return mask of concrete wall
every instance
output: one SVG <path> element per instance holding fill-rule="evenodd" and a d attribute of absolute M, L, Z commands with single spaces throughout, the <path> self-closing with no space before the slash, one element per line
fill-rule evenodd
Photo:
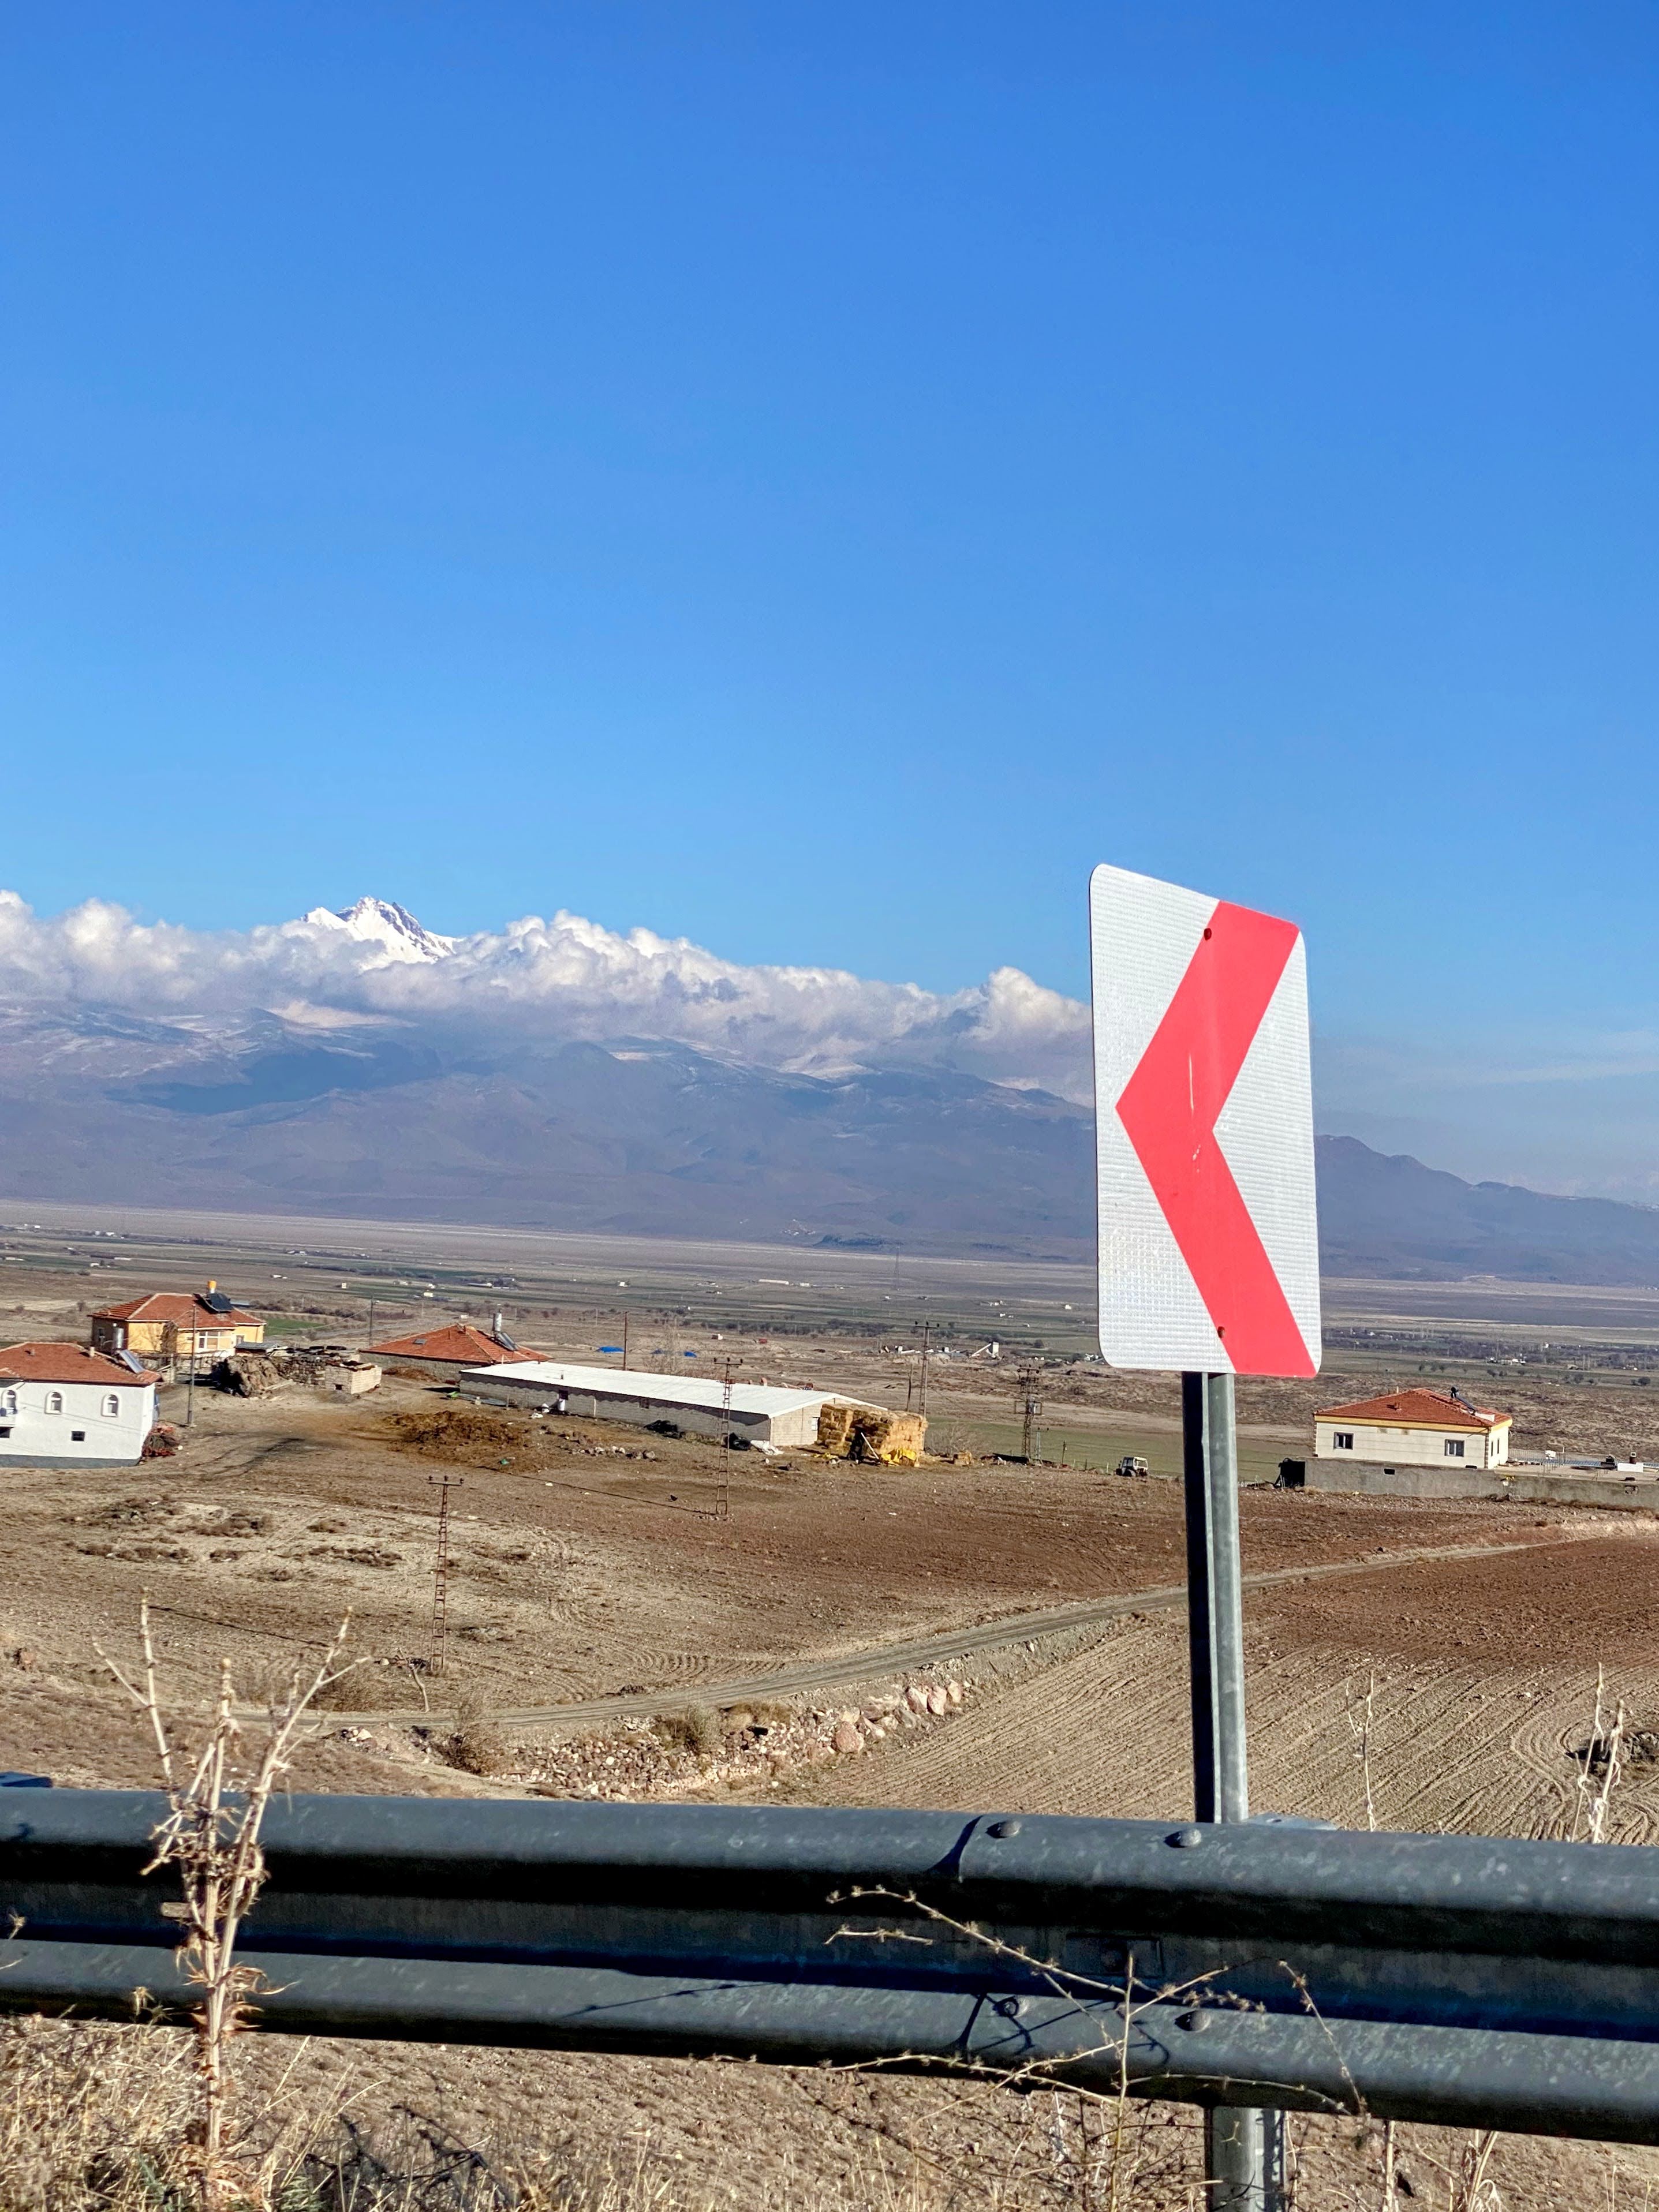
<path fill-rule="evenodd" d="M 378 1388 L 381 1380 L 381 1370 L 372 1362 L 356 1365 L 327 1367 L 323 1370 L 318 1380 L 318 1388 L 329 1392 L 351 1395 L 365 1394 Z"/>
<path fill-rule="evenodd" d="M 1469 1462 L 1448 1462 L 1415 1465 L 1380 1463 L 1343 1455 L 1336 1462 L 1316 1459 L 1306 1462 L 1306 1488 L 1343 1493 L 1441 1498 L 1503 1498 L 1510 1493 L 1503 1479 Z"/>
<path fill-rule="evenodd" d="M 1583 1476 L 1553 1472 L 1510 1470 L 1501 1475 L 1448 1463 L 1443 1468 L 1398 1466 L 1358 1462 L 1341 1463 L 1306 1462 L 1305 1487 L 1329 1492 L 1420 1498 L 1505 1500 L 1525 1504 L 1572 1504 L 1604 1509 L 1659 1510 L 1659 1478 L 1649 1476 L 1625 1479 L 1606 1474 Z"/>

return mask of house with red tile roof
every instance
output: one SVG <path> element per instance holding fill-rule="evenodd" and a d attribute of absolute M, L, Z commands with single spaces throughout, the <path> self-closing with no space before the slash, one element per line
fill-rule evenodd
<path fill-rule="evenodd" d="M 1314 1457 L 1319 1460 L 1351 1460 L 1397 1466 L 1460 1466 L 1485 1471 L 1507 1463 L 1512 1422 L 1510 1414 L 1474 1406 L 1454 1387 L 1443 1390 L 1415 1384 L 1397 1392 L 1322 1409 L 1315 1413 Z"/>
<path fill-rule="evenodd" d="M 524 1359 L 522 1350 L 469 1322 L 444 1324 L 365 1347 L 363 1356 L 387 1367 L 404 1367 L 430 1374 L 440 1379 L 455 1380 L 463 1370 Z"/>
<path fill-rule="evenodd" d="M 0 1348 L 0 1464 L 117 1466 L 137 1462 L 155 1422 L 157 1376 L 134 1358 L 109 1358 L 85 1346 L 28 1340 Z"/>
<path fill-rule="evenodd" d="M 263 1343 L 265 1322 L 259 1316 L 240 1308 L 210 1279 L 204 1292 L 153 1292 L 97 1310 L 91 1317 L 92 1348 L 111 1356 L 125 1351 L 159 1360 L 169 1367 L 176 1361 L 200 1363 L 225 1357 L 241 1346 Z"/>

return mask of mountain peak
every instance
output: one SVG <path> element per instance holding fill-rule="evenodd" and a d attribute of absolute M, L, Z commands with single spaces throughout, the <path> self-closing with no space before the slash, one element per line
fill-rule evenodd
<path fill-rule="evenodd" d="M 456 939 L 430 932 L 400 903 L 364 896 L 346 909 L 313 908 L 303 918 L 306 923 L 318 928 L 340 932 L 358 941 L 379 946 L 388 959 L 408 963 L 424 963 L 442 959 L 453 951 Z"/>

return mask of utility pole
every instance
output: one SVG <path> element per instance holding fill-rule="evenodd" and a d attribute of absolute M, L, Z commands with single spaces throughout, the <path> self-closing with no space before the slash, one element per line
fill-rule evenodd
<path fill-rule="evenodd" d="M 1016 1379 L 1021 1389 L 1022 1401 L 1022 1455 L 1028 1466 L 1038 1464 L 1041 1456 L 1040 1425 L 1042 1409 L 1040 1363 L 1032 1362 L 1019 1370 Z"/>
<path fill-rule="evenodd" d="M 729 1473 L 732 1436 L 730 1423 L 733 1389 L 731 1360 L 728 1358 L 724 1367 L 723 1393 L 723 1443 L 720 1484 L 716 1517 L 722 1521 L 730 1521 L 730 1482 Z"/>
<path fill-rule="evenodd" d="M 924 1320 L 922 1324 L 918 1385 L 918 1398 L 917 1410 L 920 1417 L 925 1420 L 927 1410 L 927 1395 L 930 1340 L 930 1323 Z"/>
<path fill-rule="evenodd" d="M 622 1366 L 625 1372 L 629 1368 L 630 1314 L 625 1308 L 622 1316 Z"/>
<path fill-rule="evenodd" d="M 449 1565 L 449 1494 L 451 1488 L 462 1486 L 462 1479 L 446 1468 L 441 1474 L 429 1477 L 429 1482 L 438 1486 L 439 1495 L 431 1629 L 430 1670 L 435 1678 L 443 1677 L 447 1659 L 447 1600 Z"/>

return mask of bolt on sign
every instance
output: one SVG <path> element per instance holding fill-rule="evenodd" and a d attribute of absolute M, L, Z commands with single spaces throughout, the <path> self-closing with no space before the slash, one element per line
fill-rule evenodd
<path fill-rule="evenodd" d="M 1098 1162 L 1100 1341 L 1103 1357 L 1120 1368 L 1291 1376 L 1316 1374 L 1320 1358 L 1320 1313 L 1305 951 L 1301 933 L 1291 922 L 1107 865 L 1092 873 L 1090 900 Z"/>

